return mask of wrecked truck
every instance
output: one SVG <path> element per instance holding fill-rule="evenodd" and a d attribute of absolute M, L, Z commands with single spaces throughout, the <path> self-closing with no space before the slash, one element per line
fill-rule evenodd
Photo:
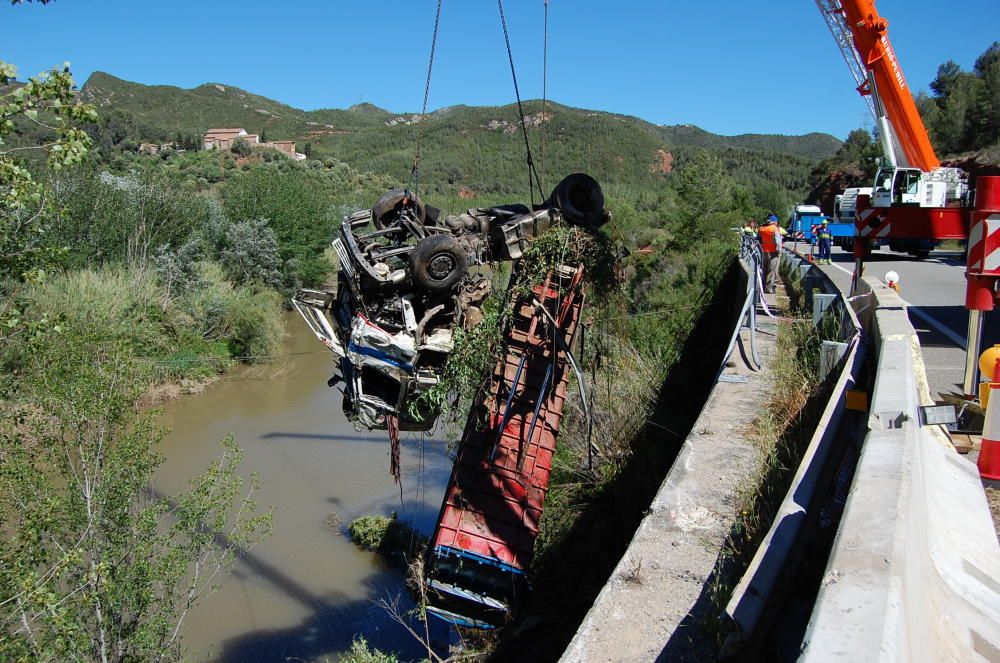
<path fill-rule="evenodd" d="M 477 266 L 520 259 L 530 240 L 554 225 L 563 222 L 596 229 L 609 219 L 600 185 L 590 176 L 579 172 L 562 179 L 542 205 L 504 204 L 446 216 L 405 189 L 384 193 L 373 207 L 344 216 L 333 246 L 340 261 L 335 290 L 299 290 L 291 302 L 314 333 L 336 356 L 336 370 L 327 385 L 342 385 L 344 414 L 360 430 L 387 429 L 392 421 L 402 431 L 429 431 L 440 414 L 418 398 L 438 382 L 453 346 L 455 329 L 473 327 L 481 318 L 480 306 L 491 293 L 490 277 Z"/>

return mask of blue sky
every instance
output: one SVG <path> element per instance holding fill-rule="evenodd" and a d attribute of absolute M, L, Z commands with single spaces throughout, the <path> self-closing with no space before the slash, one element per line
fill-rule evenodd
<path fill-rule="evenodd" d="M 68 59 L 80 84 L 96 69 L 142 83 L 192 87 L 208 81 L 234 85 L 303 109 L 346 107 L 364 100 L 399 112 L 420 110 L 435 0 L 342 0 L 281 2 L 249 0 L 56 0 L 52 4 L 11 6 L 7 0 L 0 0 L 0 59 L 17 65 L 23 78 Z M 813 0 L 602 1 L 594 0 L 550 0 L 549 55 L 549 98 L 569 105 L 629 114 L 662 124 L 694 124 L 721 134 L 828 132 L 842 138 L 853 128 L 872 123 Z M 430 99 L 431 109 L 455 104 L 490 105 L 512 102 L 514 98 L 496 4 L 491 0 L 445 0 Z M 878 0 L 879 12 L 890 21 L 890 35 L 912 89 L 926 89 L 939 64 L 952 58 L 965 69 L 1000 35 L 1000 1 L 968 0 L 950 5 L 930 0 Z M 506 0 L 505 7 L 523 97 L 541 97 L 542 0 Z"/>

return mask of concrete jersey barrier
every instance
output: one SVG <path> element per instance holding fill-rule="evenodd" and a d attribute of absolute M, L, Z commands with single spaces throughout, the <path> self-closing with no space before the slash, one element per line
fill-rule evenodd
<path fill-rule="evenodd" d="M 920 426 L 917 406 L 931 404 L 919 343 L 899 296 L 876 280 L 865 277 L 858 287 L 866 299 L 878 356 L 876 381 L 870 409 L 869 429 L 842 520 L 803 643 L 801 661 L 1000 661 L 1000 548 L 975 466 L 956 452 L 939 426 Z"/>

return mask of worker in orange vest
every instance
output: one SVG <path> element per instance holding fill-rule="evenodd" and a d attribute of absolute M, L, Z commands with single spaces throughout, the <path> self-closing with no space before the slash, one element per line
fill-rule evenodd
<path fill-rule="evenodd" d="M 770 214 L 765 223 L 759 230 L 758 236 L 763 256 L 763 276 L 767 293 L 775 293 L 779 261 L 779 251 L 781 246 L 783 233 L 777 224 L 778 219 L 774 214 Z"/>

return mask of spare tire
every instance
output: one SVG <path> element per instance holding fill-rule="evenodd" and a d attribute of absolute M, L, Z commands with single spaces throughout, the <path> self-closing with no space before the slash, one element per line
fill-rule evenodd
<path fill-rule="evenodd" d="M 394 189 L 383 194 L 372 209 L 374 221 L 377 228 L 382 229 L 391 225 L 392 217 L 400 212 L 403 206 L 403 201 L 408 197 L 410 206 L 419 222 L 423 224 L 426 217 L 425 207 L 419 198 L 403 189 Z"/>
<path fill-rule="evenodd" d="M 558 183 L 554 189 L 547 203 L 551 207 L 558 208 L 562 214 L 570 223 L 591 228 L 596 228 L 606 223 L 609 218 L 604 209 L 604 196 L 600 186 L 595 179 L 585 173 L 576 173 L 568 176 Z"/>
<path fill-rule="evenodd" d="M 438 292 L 449 290 L 457 284 L 466 273 L 468 264 L 467 254 L 457 240 L 451 236 L 438 234 L 421 239 L 410 254 L 410 270 L 413 281 L 419 286 L 429 291 Z"/>

